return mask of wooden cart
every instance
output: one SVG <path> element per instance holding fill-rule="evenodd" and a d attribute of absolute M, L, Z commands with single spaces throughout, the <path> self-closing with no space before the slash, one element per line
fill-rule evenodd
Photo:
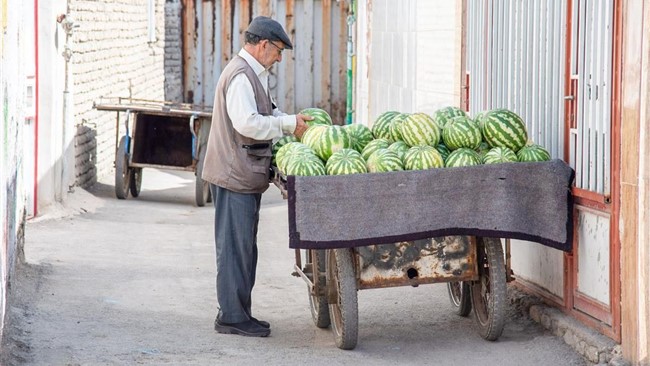
<path fill-rule="evenodd" d="M 504 329 L 507 308 L 506 273 L 503 250 L 500 239 L 469 236 L 449 236 L 405 242 L 336 249 L 295 249 L 294 275 L 300 277 L 306 282 L 312 317 L 316 326 L 320 328 L 331 327 L 337 347 L 348 350 L 356 347 L 358 340 L 358 313 L 357 290 L 402 286 L 416 286 L 437 283 L 447 283 L 454 312 L 462 316 L 467 316 L 473 308 L 479 333 L 484 339 L 492 341 L 498 339 Z M 285 179 L 276 171 L 274 182 L 280 189 L 286 199 Z"/>
<path fill-rule="evenodd" d="M 125 98 L 114 98 L 97 101 L 93 107 L 99 110 L 116 112 L 115 194 L 118 199 L 126 199 L 130 193 L 132 197 L 139 197 L 141 188 L 143 168 L 154 168 L 195 172 L 195 203 L 200 207 L 211 200 L 209 186 L 201 177 L 206 144 L 209 133 L 212 113 L 211 107 Z M 124 113 L 124 128 L 120 134 L 120 113 Z"/>

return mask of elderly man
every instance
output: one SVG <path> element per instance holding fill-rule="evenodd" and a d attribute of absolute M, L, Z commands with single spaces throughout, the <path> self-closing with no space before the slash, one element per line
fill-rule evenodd
<path fill-rule="evenodd" d="M 260 16 L 253 20 L 245 33 L 245 45 L 223 70 L 217 83 L 211 129 L 206 151 L 202 178 L 210 183 L 215 210 L 215 237 L 217 276 L 217 296 L 219 310 L 215 323 L 215 330 L 220 333 L 265 337 L 270 334 L 270 326 L 268 322 L 256 319 L 251 312 L 251 293 L 255 282 L 257 259 L 257 233 L 261 196 L 269 185 L 269 174 L 272 151 L 272 140 L 291 133 L 300 138 L 307 128 L 305 121 L 312 118 L 304 115 L 287 115 L 277 108 L 268 91 L 268 69 L 276 62 L 281 62 L 283 49 L 292 49 L 292 43 L 280 24 L 271 18 Z"/>

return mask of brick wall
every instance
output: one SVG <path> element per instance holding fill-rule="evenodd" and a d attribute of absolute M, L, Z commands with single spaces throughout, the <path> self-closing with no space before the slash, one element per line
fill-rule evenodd
<path fill-rule="evenodd" d="M 181 23 L 181 17 L 182 5 L 180 0 L 167 0 L 165 4 L 165 43 L 164 47 L 165 55 L 164 59 L 165 83 L 165 100 L 179 102 L 183 102 L 182 75 L 182 58 Z"/>
<path fill-rule="evenodd" d="M 76 184 L 83 187 L 89 186 L 96 182 L 98 176 L 112 174 L 115 150 L 116 112 L 97 111 L 93 109 L 93 102 L 102 97 L 128 97 L 153 100 L 163 100 L 165 96 L 164 56 L 165 48 L 165 0 L 155 0 L 155 39 L 150 43 L 148 28 L 149 0 L 105 0 L 101 1 L 79 0 L 69 0 L 70 13 L 79 27 L 74 32 L 73 57 L 72 61 L 73 73 L 74 117 L 77 128 L 76 145 Z"/>

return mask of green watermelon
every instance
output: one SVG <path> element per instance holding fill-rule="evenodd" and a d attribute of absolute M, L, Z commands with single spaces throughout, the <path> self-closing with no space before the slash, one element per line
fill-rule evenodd
<path fill-rule="evenodd" d="M 286 135 L 288 136 L 284 136 L 275 142 L 272 147 L 272 153 L 273 155 L 272 160 L 272 164 L 276 165 L 276 156 L 279 149 L 283 146 L 291 142 L 298 142 L 298 140 L 295 136 L 291 135 Z"/>
<path fill-rule="evenodd" d="M 433 114 L 433 118 L 436 123 L 442 130 L 450 120 L 454 117 L 463 116 L 467 116 L 465 112 L 461 109 L 457 107 L 449 106 L 436 110 Z"/>
<path fill-rule="evenodd" d="M 326 162 L 333 153 L 342 149 L 351 148 L 352 146 L 352 138 L 344 127 L 336 125 L 328 126 L 320 136 L 318 140 L 314 142 L 315 147 L 314 150 L 321 159 Z"/>
<path fill-rule="evenodd" d="M 310 121 L 306 121 L 306 124 L 310 127 L 317 124 L 324 125 L 332 125 L 332 120 L 329 114 L 325 110 L 318 108 L 307 108 L 300 111 L 299 113 L 313 117 L 314 119 Z"/>
<path fill-rule="evenodd" d="M 367 169 L 363 158 L 359 152 L 353 149 L 341 149 L 331 155 L 325 166 L 328 175 L 342 175 L 349 174 L 366 173 Z"/>
<path fill-rule="evenodd" d="M 404 156 L 409 149 L 410 147 L 403 141 L 396 141 L 389 146 L 388 149 L 397 153 L 401 160 L 404 161 Z"/>
<path fill-rule="evenodd" d="M 314 158 L 307 155 L 295 155 L 297 156 L 292 156 L 286 165 L 286 169 L 285 174 L 287 175 L 310 176 L 326 175 L 325 166 L 321 160 L 314 156 Z"/>
<path fill-rule="evenodd" d="M 475 151 L 478 152 L 482 159 L 484 157 L 487 152 L 491 149 L 489 145 L 485 141 L 481 141 L 481 142 L 477 148 L 476 147 Z"/>
<path fill-rule="evenodd" d="M 460 148 L 451 152 L 446 160 L 445 165 L 447 167 L 457 167 L 468 166 L 481 165 L 481 160 L 479 154 L 475 151 L 471 149 L 467 148 Z"/>
<path fill-rule="evenodd" d="M 547 161 L 551 159 L 549 152 L 545 148 L 540 145 L 536 144 L 528 145 L 521 148 L 517 153 L 518 161 L 523 162 L 534 162 Z"/>
<path fill-rule="evenodd" d="M 289 142 L 283 146 L 279 149 L 276 155 L 276 160 L 277 166 L 282 172 L 286 172 L 286 163 L 292 158 L 299 155 L 306 155 L 318 159 L 312 149 L 305 145 L 299 142 Z"/>
<path fill-rule="evenodd" d="M 329 126 L 323 125 L 314 125 L 308 128 L 304 133 L 301 139 L 302 143 L 308 146 L 315 151 L 316 143 L 319 139 L 321 135 L 325 130 Z"/>
<path fill-rule="evenodd" d="M 367 161 L 370 156 L 371 155 L 377 150 L 381 148 L 388 148 L 391 144 L 389 140 L 383 139 L 379 138 L 381 139 L 377 139 L 370 141 L 362 151 L 361 153 L 363 158 Z"/>
<path fill-rule="evenodd" d="M 487 112 L 483 118 L 483 128 L 482 133 L 485 140 L 491 147 L 495 147 L 500 146 L 509 148 L 517 153 L 526 143 L 528 139 L 526 127 L 521 117 L 512 111 L 505 109 L 496 109 Z"/>
<path fill-rule="evenodd" d="M 409 115 L 408 113 L 400 113 L 393 117 L 390 124 L 390 129 L 391 137 L 392 141 L 399 141 L 403 140 L 402 136 L 401 131 L 402 124 L 404 121 Z"/>
<path fill-rule="evenodd" d="M 511 149 L 504 147 L 496 147 L 489 150 L 483 157 L 483 164 L 493 164 L 511 162 L 517 162 L 518 160 L 517 156 Z"/>
<path fill-rule="evenodd" d="M 405 170 L 421 170 L 444 167 L 444 161 L 441 155 L 436 148 L 426 145 L 418 145 L 420 146 L 411 147 L 406 153 L 404 159 Z"/>
<path fill-rule="evenodd" d="M 374 138 L 370 129 L 364 125 L 357 123 L 349 124 L 344 127 L 352 139 L 352 147 L 359 152 L 363 151 L 363 148 Z"/>
<path fill-rule="evenodd" d="M 477 113 L 474 117 L 474 121 L 478 124 L 480 129 L 483 130 L 483 123 L 484 123 L 483 119 L 487 113 L 489 111 L 487 110 Z"/>
<path fill-rule="evenodd" d="M 436 147 L 437 151 L 441 154 L 442 157 L 445 162 L 450 153 L 449 149 L 443 144 L 438 144 Z"/>
<path fill-rule="evenodd" d="M 482 139 L 480 128 L 473 120 L 465 116 L 461 116 L 457 117 L 454 117 L 448 121 L 443 129 L 442 138 L 445 145 L 451 150 L 455 150 L 459 148 L 466 148 L 475 149 L 479 147 Z"/>
<path fill-rule="evenodd" d="M 393 111 L 389 111 L 383 113 L 376 119 L 371 128 L 373 135 L 376 139 L 383 138 L 390 142 L 394 142 L 393 141 L 390 128 L 393 117 L 400 113 L 399 112 Z"/>
<path fill-rule="evenodd" d="M 426 114 L 422 113 L 416 113 L 407 116 L 401 126 L 401 132 L 403 141 L 407 143 L 410 146 L 425 145 L 436 146 L 440 140 L 440 130 L 432 118 Z"/>
<path fill-rule="evenodd" d="M 380 172 L 399 171 L 403 170 L 403 164 L 397 153 L 394 152 L 385 148 L 381 148 L 374 152 L 367 160 L 366 165 L 368 172 L 375 173 Z"/>

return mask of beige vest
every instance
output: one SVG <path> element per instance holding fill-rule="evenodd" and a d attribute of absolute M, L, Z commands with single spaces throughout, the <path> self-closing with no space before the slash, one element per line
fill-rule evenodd
<path fill-rule="evenodd" d="M 272 103 L 270 97 L 266 94 L 258 77 L 248 63 L 241 57 L 236 55 L 221 73 L 216 89 L 210 134 L 206 148 L 203 168 L 202 179 L 226 189 L 241 193 L 261 193 L 268 189 L 269 183 L 269 174 L 272 152 L 272 140 L 255 140 L 239 134 L 234 128 L 227 112 L 226 101 L 226 94 L 229 86 L 234 77 L 241 73 L 246 75 L 253 87 L 258 113 L 262 115 L 272 115 Z"/>

